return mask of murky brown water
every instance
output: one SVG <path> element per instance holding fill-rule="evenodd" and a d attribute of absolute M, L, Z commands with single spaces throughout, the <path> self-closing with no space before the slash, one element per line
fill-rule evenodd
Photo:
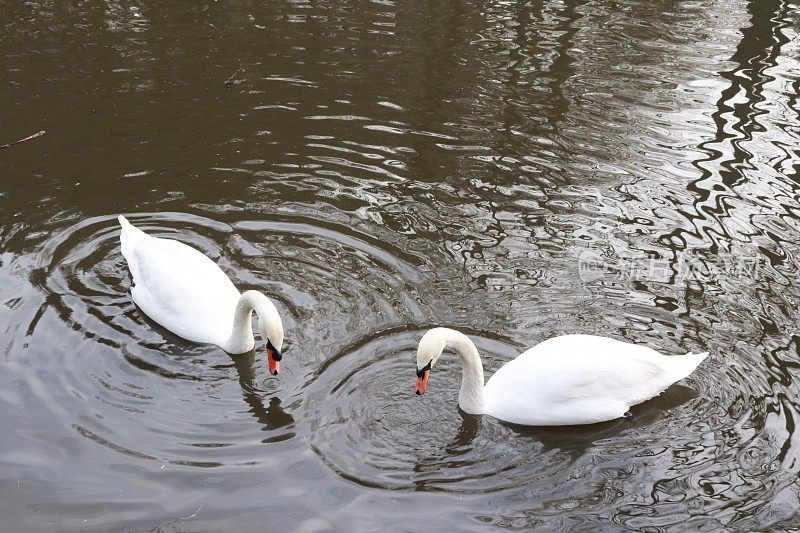
<path fill-rule="evenodd" d="M 800 527 L 799 345 L 800 259 L 800 102 L 800 4 L 782 1 L 458 2 L 141 2 L 7 2 L 0 10 L 0 145 L 46 129 L 43 136 L 0 151 L 0 512 L 4 530 L 476 530 L 487 528 L 562 530 L 780 530 Z M 434 324 L 460 328 L 475 338 L 490 373 L 525 347 L 559 333 L 597 333 L 650 345 L 670 354 L 708 348 L 713 357 L 686 381 L 636 409 L 637 419 L 586 428 L 522 429 L 457 411 L 458 363 L 444 359 L 427 396 L 413 398 L 414 349 L 423 331 Z M 129 299 L 130 278 L 118 246 L 117 213 L 156 234 L 180 238 L 216 259 L 241 289 L 257 288 L 274 297 L 287 325 L 287 350 L 279 379 L 267 375 L 263 354 L 231 358 L 216 347 L 187 344 L 144 319 Z"/>

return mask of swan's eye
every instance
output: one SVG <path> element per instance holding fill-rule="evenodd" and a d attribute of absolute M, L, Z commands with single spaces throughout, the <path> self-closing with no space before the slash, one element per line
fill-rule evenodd
<path fill-rule="evenodd" d="M 428 364 L 423 368 L 421 369 L 417 369 L 416 374 L 418 378 L 422 378 L 426 372 L 431 370 L 433 360 L 430 360 Z"/>

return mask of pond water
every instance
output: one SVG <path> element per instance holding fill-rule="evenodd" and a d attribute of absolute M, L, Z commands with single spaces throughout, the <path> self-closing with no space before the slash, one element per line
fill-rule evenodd
<path fill-rule="evenodd" d="M 800 527 L 800 377 L 800 179 L 800 22 L 800 4 L 781 0 L 725 1 L 580 0 L 395 2 L 113 1 L 8 2 L 1 9 L 0 145 L 46 130 L 45 135 L 0 150 L 0 515 L 5 531 L 422 530 L 480 530 L 495 526 L 515 530 L 782 530 Z M 668 354 L 709 350 L 712 355 L 692 376 L 635 410 L 636 418 L 581 428 L 520 428 L 463 413 L 456 407 L 460 373 L 454 356 L 442 358 L 425 397 L 413 396 L 415 346 L 425 330 L 437 324 L 458 328 L 475 339 L 489 374 L 524 349 L 559 333 L 593 333 L 648 345 Z M 268 376 L 264 351 L 231 357 L 217 347 L 184 342 L 144 318 L 130 300 L 130 276 L 118 247 L 117 213 L 151 233 L 186 241 L 218 261 L 240 289 L 260 289 L 276 301 L 288 332 L 279 377 Z"/>

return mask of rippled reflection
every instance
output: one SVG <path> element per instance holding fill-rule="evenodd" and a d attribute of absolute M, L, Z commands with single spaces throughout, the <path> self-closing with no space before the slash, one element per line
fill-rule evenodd
<path fill-rule="evenodd" d="M 67 5 L 32 1 L 6 6 L 1 144 L 44 129 L 47 134 L 0 152 L 0 419 L 9 430 L 0 441 L 0 509 L 9 529 L 265 529 L 537 529 L 786 530 L 798 527 L 798 471 L 798 271 L 798 5 L 782 0 L 683 2 L 535 0 L 412 4 L 224 1 L 191 5 L 144 1 Z M 490 373 L 528 346 L 562 333 L 604 334 L 674 353 L 710 350 L 709 364 L 660 397 L 635 408 L 636 419 L 583 428 L 519 428 L 457 411 L 458 362 L 444 358 L 425 398 L 411 395 L 415 342 L 432 325 L 456 326 L 474 337 Z M 144 318 L 129 299 L 130 278 L 118 248 L 117 213 L 156 235 L 180 239 L 215 259 L 241 290 L 260 289 L 275 300 L 287 326 L 286 359 L 277 380 L 267 374 L 263 352 L 230 356 L 214 347 L 188 344 Z"/>

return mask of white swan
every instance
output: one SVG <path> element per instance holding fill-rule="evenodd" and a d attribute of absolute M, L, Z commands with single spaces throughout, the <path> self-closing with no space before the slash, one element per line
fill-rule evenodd
<path fill-rule="evenodd" d="M 690 375 L 709 353 L 664 356 L 651 349 L 600 336 L 584 335 L 568 335 L 551 338 L 526 351 L 497 370 L 485 385 L 482 361 L 475 346 L 469 338 L 457 331 L 445 328 L 435 328 L 428 331 L 420 341 L 417 354 L 417 378 L 415 390 L 418 395 L 425 392 L 431 370 L 445 348 L 451 348 L 460 356 L 463 372 L 458 405 L 469 414 L 486 414 L 511 423 L 533 426 L 554 426 L 588 424 L 629 416 L 628 410 L 631 406 L 654 397 L 679 380 Z"/>
<path fill-rule="evenodd" d="M 130 269 L 134 284 L 131 289 L 133 300 L 148 317 L 177 335 L 193 342 L 216 344 L 229 353 L 236 354 L 251 351 L 255 345 L 251 319 L 254 310 L 260 321 L 262 338 L 267 341 L 268 370 L 274 375 L 278 373 L 284 334 L 281 319 L 273 302 L 258 291 L 239 292 L 224 272 L 210 259 L 197 250 L 178 241 L 150 236 L 131 225 L 125 217 L 119 215 L 121 249 Z"/>

